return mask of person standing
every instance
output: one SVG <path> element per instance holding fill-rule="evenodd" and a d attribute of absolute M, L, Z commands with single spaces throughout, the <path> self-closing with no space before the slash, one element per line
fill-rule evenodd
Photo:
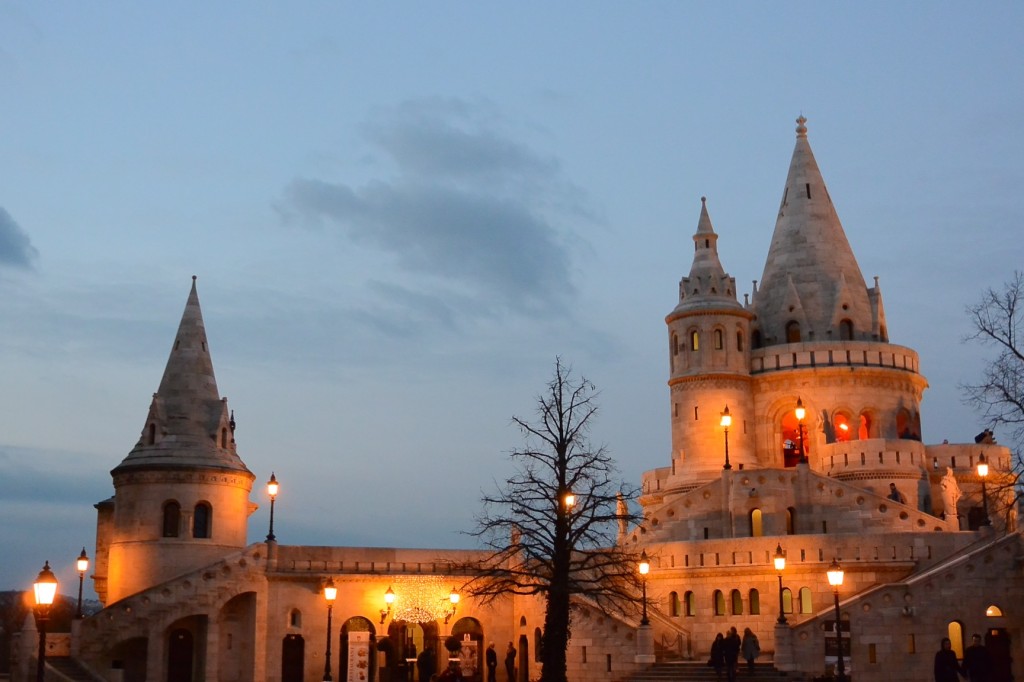
<path fill-rule="evenodd" d="M 757 637 L 748 626 L 744 631 L 741 644 L 741 651 L 743 658 L 747 660 L 748 673 L 754 674 L 754 665 L 755 659 L 759 656 L 760 652 L 759 642 Z"/>
<path fill-rule="evenodd" d="M 960 678 L 964 674 L 961 668 L 955 653 L 952 649 L 950 638 L 942 638 L 940 646 L 940 650 L 935 654 L 934 663 L 934 678 L 935 682 L 959 682 Z"/>
<path fill-rule="evenodd" d="M 724 651 L 724 638 L 722 633 L 718 633 L 711 646 L 709 661 L 709 665 L 715 670 L 717 680 L 721 680 L 721 674 L 725 664 Z"/>
<path fill-rule="evenodd" d="M 724 638 L 723 650 L 726 672 L 726 678 L 728 682 L 736 682 L 738 660 L 741 646 L 741 640 L 735 627 L 730 627 L 728 635 Z"/>
<path fill-rule="evenodd" d="M 486 651 L 486 664 L 488 676 L 488 682 L 496 682 L 497 655 L 495 649 L 495 644 L 491 642 Z"/>
<path fill-rule="evenodd" d="M 972 637 L 972 645 L 965 650 L 963 661 L 963 669 L 966 673 L 970 682 L 990 682 L 992 674 L 992 665 L 990 653 L 982 643 L 982 637 L 975 633 Z"/>
<path fill-rule="evenodd" d="M 508 682 L 515 682 L 515 673 L 516 651 L 511 640 L 508 644 L 504 661 L 507 674 L 507 678 Z"/>

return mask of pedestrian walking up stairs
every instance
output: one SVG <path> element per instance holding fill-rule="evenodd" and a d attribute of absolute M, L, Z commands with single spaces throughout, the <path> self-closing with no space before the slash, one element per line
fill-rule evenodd
<path fill-rule="evenodd" d="M 623 682 L 716 682 L 725 679 L 724 671 L 720 678 L 716 676 L 715 671 L 702 661 L 675 661 L 654 663 L 651 667 L 634 673 Z M 771 663 L 756 663 L 753 674 L 749 673 L 745 664 L 741 665 L 737 680 L 741 682 L 752 680 L 759 682 L 808 682 L 811 678 L 800 673 L 789 673 L 777 671 Z"/>

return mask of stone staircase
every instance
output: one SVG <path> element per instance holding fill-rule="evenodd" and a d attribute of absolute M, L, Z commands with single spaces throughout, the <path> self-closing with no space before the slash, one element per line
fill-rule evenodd
<path fill-rule="evenodd" d="M 723 682 L 726 678 L 724 671 L 720 679 L 716 677 L 715 671 L 702 661 L 681 661 L 677 662 L 659 662 L 644 670 L 636 672 L 625 680 L 625 682 L 675 682 L 679 681 L 700 682 L 718 682 L 719 679 Z M 737 678 L 738 682 L 750 680 L 761 682 L 800 682 L 811 679 L 799 673 L 788 673 L 777 671 L 771 663 L 756 663 L 753 675 L 749 674 L 745 662 L 741 664 Z"/>
<path fill-rule="evenodd" d="M 52 678 L 64 682 L 96 682 L 98 679 L 87 671 L 79 662 L 72 658 L 65 656 L 47 656 L 46 661 L 47 668 L 46 677 L 48 680 Z"/>

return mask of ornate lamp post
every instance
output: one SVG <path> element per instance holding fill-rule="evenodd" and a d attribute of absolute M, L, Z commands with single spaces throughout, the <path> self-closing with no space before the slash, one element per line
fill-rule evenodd
<path fill-rule="evenodd" d="M 834 591 L 835 616 L 836 620 L 837 654 L 837 678 L 838 682 L 849 682 L 845 674 L 845 669 L 842 646 L 841 615 L 839 603 L 839 587 L 843 584 L 844 572 L 835 558 L 827 571 L 827 578 Z"/>
<path fill-rule="evenodd" d="M 46 625 L 48 620 L 50 609 L 54 601 L 58 585 L 57 580 L 46 561 L 33 586 L 36 609 L 36 619 L 38 627 L 39 639 L 37 662 L 37 682 L 44 682 L 44 678 L 46 647 Z"/>
<path fill-rule="evenodd" d="M 800 456 L 799 463 L 803 464 L 807 464 L 808 462 L 805 451 L 804 438 L 804 430 L 803 421 L 806 416 L 806 410 L 803 405 L 802 400 L 798 397 L 796 406 L 794 413 L 798 420 L 798 430 L 799 452 Z"/>
<path fill-rule="evenodd" d="M 725 462 L 723 468 L 725 470 L 730 470 L 732 467 L 729 460 L 728 435 L 732 420 L 727 404 L 724 410 L 721 414 L 720 424 L 724 429 L 725 455 Z"/>
<path fill-rule="evenodd" d="M 273 529 L 274 521 L 274 512 L 275 500 L 279 490 L 279 484 L 273 471 L 267 485 L 267 492 L 270 498 L 270 512 L 269 531 L 265 541 L 269 542 L 277 541 Z"/>
<path fill-rule="evenodd" d="M 647 575 L 650 569 L 650 563 L 645 550 L 642 552 L 638 566 L 638 571 L 641 575 L 642 593 L 642 613 L 641 626 L 645 626 L 649 625 L 647 609 L 647 600 L 646 593 Z"/>
<path fill-rule="evenodd" d="M 324 673 L 323 678 L 323 682 L 332 682 L 333 680 L 331 673 L 331 645 L 332 613 L 333 603 L 337 595 L 337 589 L 334 583 L 333 578 L 329 578 L 323 589 L 324 597 L 327 604 L 327 632 Z"/>
<path fill-rule="evenodd" d="M 978 475 L 981 479 L 984 517 L 980 524 L 983 526 L 991 526 L 991 521 L 989 514 L 987 501 L 986 480 L 989 471 L 989 467 L 986 459 L 984 453 L 980 453 L 977 465 L 977 471 Z"/>
<path fill-rule="evenodd" d="M 386 619 L 391 612 L 392 606 L 395 600 L 396 596 L 391 586 L 390 585 L 384 595 L 384 600 L 386 604 L 386 608 L 380 610 L 380 624 L 383 625 Z"/>
<path fill-rule="evenodd" d="M 450 605 L 445 613 L 444 623 L 446 626 L 455 613 L 460 599 L 460 595 L 453 586 L 448 599 Z"/>
<path fill-rule="evenodd" d="M 89 566 L 89 560 L 84 546 L 76 562 L 76 567 L 79 573 L 80 578 L 79 585 L 76 618 L 80 619 L 83 618 L 83 590 L 84 576 Z"/>
<path fill-rule="evenodd" d="M 782 571 L 784 570 L 786 562 L 786 556 L 785 552 L 781 547 L 779 543 L 773 558 L 774 567 L 778 573 L 779 591 L 779 615 L 777 621 L 778 624 L 786 624 L 787 620 L 784 614 Z"/>

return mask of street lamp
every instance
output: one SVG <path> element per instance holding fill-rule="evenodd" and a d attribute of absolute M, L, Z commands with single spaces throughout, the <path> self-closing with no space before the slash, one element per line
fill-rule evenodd
<path fill-rule="evenodd" d="M 827 571 L 827 578 L 834 591 L 835 617 L 836 618 L 835 625 L 837 641 L 837 678 L 838 682 L 847 682 L 842 648 L 841 617 L 839 602 L 839 587 L 843 584 L 844 574 L 843 570 L 835 558 Z"/>
<path fill-rule="evenodd" d="M 727 404 L 721 415 L 720 425 L 724 428 L 725 446 L 725 462 L 723 468 L 725 470 L 731 470 L 732 467 L 729 460 L 728 435 L 732 420 Z"/>
<path fill-rule="evenodd" d="M 84 546 L 76 562 L 76 566 L 80 576 L 77 607 L 77 613 L 76 617 L 79 619 L 83 618 L 83 590 L 84 576 L 89 566 L 89 560 Z"/>
<path fill-rule="evenodd" d="M 576 503 L 576 496 L 571 490 L 563 492 L 562 499 L 566 512 L 570 512 Z"/>
<path fill-rule="evenodd" d="M 267 542 L 277 541 L 273 530 L 274 520 L 274 512 L 275 500 L 279 490 L 279 484 L 273 471 L 272 474 L 267 484 L 267 492 L 270 498 L 270 513 L 269 532 L 266 538 Z"/>
<path fill-rule="evenodd" d="M 645 626 L 649 625 L 649 621 L 647 611 L 647 600 L 646 593 L 647 575 L 650 569 L 650 564 L 645 550 L 642 552 L 638 566 L 638 571 L 641 575 L 642 591 L 642 617 L 640 625 Z"/>
<path fill-rule="evenodd" d="M 981 479 L 984 517 L 981 523 L 982 526 L 991 526 L 991 521 L 988 510 L 986 484 L 986 479 L 989 471 L 989 467 L 986 459 L 984 453 L 980 453 L 977 465 L 977 473 Z"/>
<path fill-rule="evenodd" d="M 337 589 L 334 583 L 333 578 L 329 578 L 323 589 L 324 598 L 327 603 L 327 632 L 325 662 L 323 682 L 332 682 L 331 669 L 331 637 L 332 613 L 333 603 L 337 595 Z"/>
<path fill-rule="evenodd" d="M 56 578 L 46 561 L 33 586 L 36 609 L 36 619 L 38 627 L 39 639 L 37 661 L 37 682 L 44 682 L 45 657 L 46 625 L 51 607 L 55 599 L 58 583 Z"/>
<path fill-rule="evenodd" d="M 386 603 L 386 608 L 380 610 L 380 624 L 383 625 L 392 608 L 392 605 L 395 600 L 396 596 L 391 586 L 390 585 L 384 595 L 384 599 Z"/>
<path fill-rule="evenodd" d="M 786 556 L 785 552 L 781 547 L 779 543 L 773 558 L 774 566 L 778 573 L 779 591 L 779 616 L 777 620 L 777 624 L 786 624 L 787 620 L 784 614 L 783 587 L 782 578 L 782 571 L 784 570 L 786 562 Z"/>
<path fill-rule="evenodd" d="M 801 398 L 799 396 L 794 413 L 798 420 L 798 430 L 799 452 L 800 456 L 799 463 L 803 464 L 807 464 L 808 462 L 805 451 L 804 438 L 804 430 L 803 421 L 806 416 L 806 410 L 803 405 Z"/>
<path fill-rule="evenodd" d="M 447 625 L 452 616 L 455 614 L 460 598 L 460 596 L 453 585 L 453 587 L 449 596 L 449 601 L 450 605 L 448 609 L 445 613 L 444 623 Z"/>

